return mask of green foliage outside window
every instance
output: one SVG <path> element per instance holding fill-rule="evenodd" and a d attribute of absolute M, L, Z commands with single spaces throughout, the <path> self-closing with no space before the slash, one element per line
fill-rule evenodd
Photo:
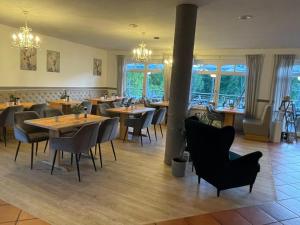
<path fill-rule="evenodd" d="M 157 99 L 161 99 L 164 95 L 164 79 L 163 74 L 162 72 L 158 72 L 156 73 L 152 73 L 147 75 L 147 95 L 146 93 L 147 98 L 153 99 L 153 98 Z"/>
<path fill-rule="evenodd" d="M 209 102 L 213 100 L 214 86 L 214 77 L 213 79 L 210 75 L 206 75 L 194 73 L 192 74 L 191 89 L 191 98 L 192 102 L 196 102 L 204 104 Z"/>
<path fill-rule="evenodd" d="M 126 86 L 125 95 L 129 97 L 133 97 L 137 99 L 142 98 L 143 94 L 143 87 L 144 73 L 142 72 L 136 72 L 128 71 L 126 74 Z"/>
<path fill-rule="evenodd" d="M 297 109 L 300 110 L 300 80 L 298 80 L 298 77 L 292 77 L 291 83 L 290 96 L 292 100 L 293 100 L 295 104 Z"/>

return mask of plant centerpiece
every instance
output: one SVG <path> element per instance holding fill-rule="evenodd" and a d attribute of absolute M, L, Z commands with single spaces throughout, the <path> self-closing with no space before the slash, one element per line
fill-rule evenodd
<path fill-rule="evenodd" d="M 80 114 L 84 112 L 84 107 L 82 105 L 79 104 L 75 105 L 72 109 L 72 111 L 75 116 L 75 118 L 77 118 L 78 119 L 80 115 Z"/>
<path fill-rule="evenodd" d="M 15 104 L 16 105 L 17 104 L 17 100 L 19 100 L 19 98 L 12 94 L 9 96 L 9 102 L 11 102 Z"/>
<path fill-rule="evenodd" d="M 234 109 L 235 105 L 233 100 L 230 100 L 228 105 L 229 105 L 230 110 L 231 109 Z"/>
<path fill-rule="evenodd" d="M 60 99 L 63 99 L 68 100 L 69 97 L 66 90 L 64 90 L 60 97 Z"/>

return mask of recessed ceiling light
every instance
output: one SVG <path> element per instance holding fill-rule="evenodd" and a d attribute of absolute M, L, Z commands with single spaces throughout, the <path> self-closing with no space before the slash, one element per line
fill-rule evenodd
<path fill-rule="evenodd" d="M 138 27 L 138 25 L 136 24 L 129 24 L 129 27 L 134 28 Z"/>
<path fill-rule="evenodd" d="M 243 16 L 239 16 L 238 19 L 241 20 L 249 20 L 253 18 L 253 16 L 251 15 L 241 15 Z"/>
<path fill-rule="evenodd" d="M 153 39 L 158 40 L 161 38 L 158 36 L 154 36 Z"/>

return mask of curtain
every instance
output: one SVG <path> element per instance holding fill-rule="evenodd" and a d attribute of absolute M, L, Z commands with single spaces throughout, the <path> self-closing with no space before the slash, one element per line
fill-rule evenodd
<path fill-rule="evenodd" d="M 124 72 L 125 60 L 125 56 L 123 55 L 117 55 L 117 93 L 119 96 L 123 96 L 124 95 L 123 91 L 124 93 Z"/>
<path fill-rule="evenodd" d="M 278 110 L 281 104 L 281 102 L 285 96 L 289 96 L 290 92 L 291 79 L 290 76 L 295 59 L 295 55 L 275 55 L 274 58 L 274 67 L 272 80 L 271 97 L 270 101 L 273 102 L 273 107 L 274 111 Z"/>
<path fill-rule="evenodd" d="M 171 76 L 172 64 L 170 65 L 166 65 L 165 63 L 164 70 L 164 100 L 169 100 L 170 92 L 170 88 Z"/>
<path fill-rule="evenodd" d="M 263 56 L 261 55 L 246 55 L 246 62 L 248 69 L 247 83 L 245 105 L 246 103 L 245 110 L 246 118 L 255 118 L 257 101 L 259 89 L 259 84 L 262 71 L 263 63 Z"/>

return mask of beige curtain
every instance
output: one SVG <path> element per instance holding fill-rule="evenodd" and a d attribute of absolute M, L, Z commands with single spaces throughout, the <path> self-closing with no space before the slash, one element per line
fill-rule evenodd
<path fill-rule="evenodd" d="M 262 71 L 263 63 L 263 56 L 261 55 L 246 55 L 246 62 L 248 69 L 247 83 L 246 92 L 246 98 L 245 105 L 246 103 L 245 110 L 246 118 L 255 118 L 256 111 L 257 105 L 257 101 L 259 89 L 260 79 Z"/>
<path fill-rule="evenodd" d="M 291 79 L 290 74 L 291 74 L 295 59 L 295 55 L 275 55 L 274 58 L 274 67 L 272 80 L 271 97 L 270 101 L 273 102 L 273 107 L 274 111 L 278 111 L 279 108 L 284 96 L 289 96 L 290 92 Z"/>
<path fill-rule="evenodd" d="M 170 89 L 171 75 L 172 65 L 165 65 L 164 68 L 164 100 L 169 100 L 170 93 Z"/>
<path fill-rule="evenodd" d="M 124 93 L 124 72 L 125 60 L 125 56 L 123 55 L 117 55 L 117 93 L 119 96 L 123 96 L 124 95 L 123 91 Z"/>

